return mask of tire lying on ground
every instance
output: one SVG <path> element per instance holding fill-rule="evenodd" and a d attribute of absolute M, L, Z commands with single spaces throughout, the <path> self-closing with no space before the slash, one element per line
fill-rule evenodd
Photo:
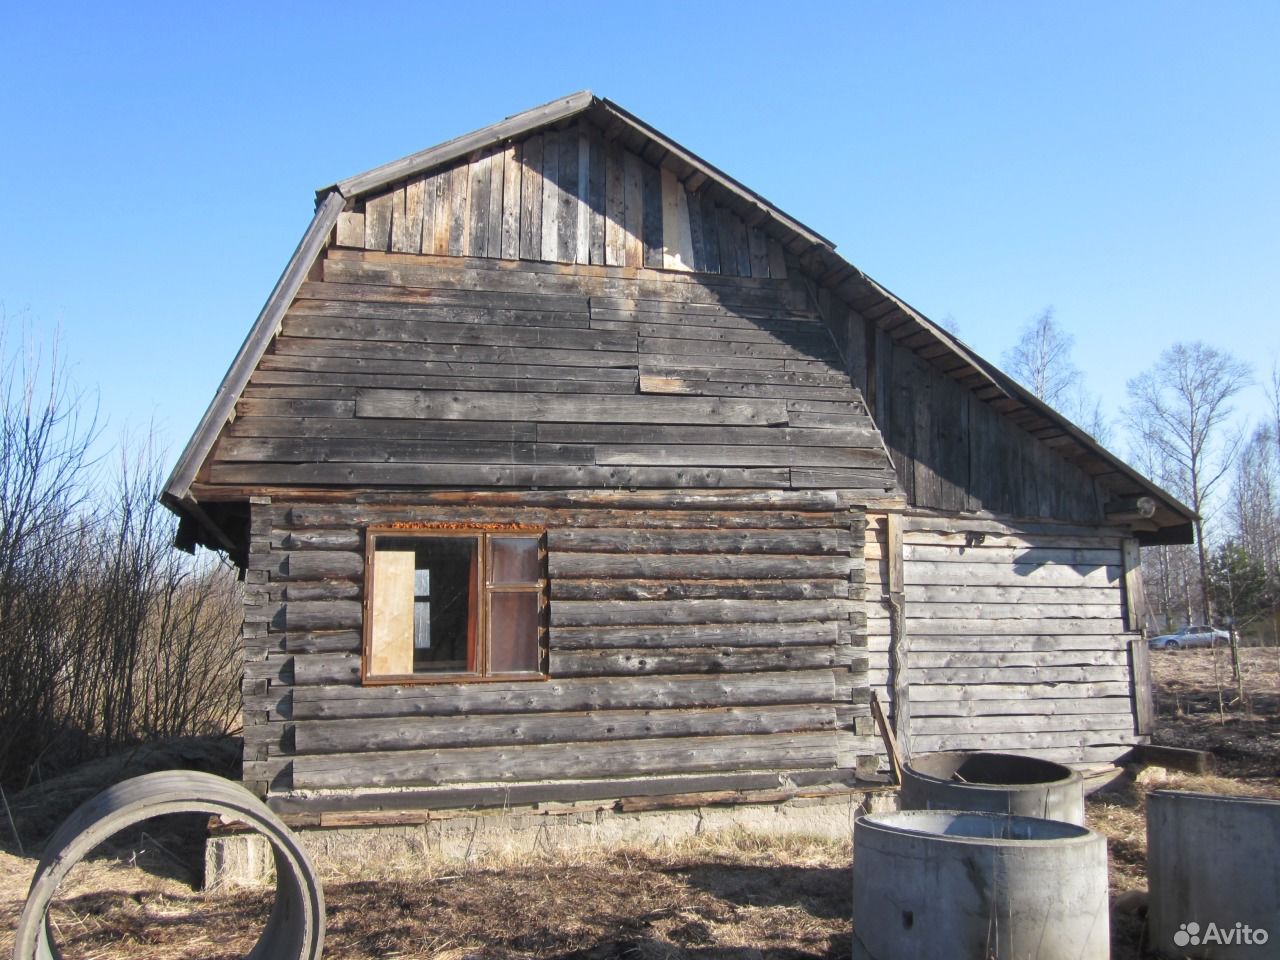
<path fill-rule="evenodd" d="M 120 831 L 155 816 L 190 813 L 216 815 L 245 823 L 269 840 L 275 860 L 276 894 L 269 918 L 247 960 L 320 960 L 323 948 L 325 914 L 322 888 L 309 858 L 290 829 L 256 797 L 237 783 L 210 774 L 190 771 L 166 771 L 141 776 L 116 784 L 83 803 L 54 833 L 37 868 L 16 931 L 13 960 L 59 960 L 62 956 L 51 933 L 48 912 L 59 886 L 74 866 L 90 851 Z"/>

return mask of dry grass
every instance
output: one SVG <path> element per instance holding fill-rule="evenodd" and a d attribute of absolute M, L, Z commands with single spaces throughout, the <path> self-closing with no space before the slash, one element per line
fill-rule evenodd
<path fill-rule="evenodd" d="M 620 849 L 604 855 L 475 864 L 365 881 L 339 880 L 325 884 L 328 912 L 327 956 L 353 958 L 554 958 L 582 960 L 747 957 L 795 958 L 848 956 L 850 845 L 796 837 L 768 838 L 731 832 L 655 849 Z M 67 958 L 233 958 L 247 953 L 270 908 L 269 892 L 240 892 L 202 897 L 170 878 L 139 878 L 139 871 L 118 862 L 81 865 L 54 916 Z M 0 866 L 9 877 L 1 888 L 0 921 L 10 930 L 26 886 L 12 878 L 30 874 L 31 862 L 9 857 Z M 0 951 L 11 949 L 12 939 L 0 941 Z"/>
<path fill-rule="evenodd" d="M 622 960 L 843 958 L 849 956 L 850 845 L 818 840 L 733 833 L 705 836 L 668 846 L 586 853 L 492 857 L 463 866 L 426 860 L 412 871 L 401 866 L 339 865 L 324 878 L 328 910 L 327 956 L 335 958 Z M 1252 713 L 1233 706 L 1220 715 L 1210 650 L 1153 654 L 1161 715 L 1157 741 L 1214 751 L 1218 775 L 1199 777 L 1150 769 L 1089 801 L 1088 822 L 1110 839 L 1112 893 L 1119 905 L 1113 920 L 1113 960 L 1141 956 L 1141 893 L 1146 887 L 1145 799 L 1153 788 L 1280 797 L 1280 661 L 1274 650 L 1244 650 Z M 54 915 L 58 934 L 69 958 L 235 958 L 247 953 L 270 908 L 270 891 L 197 894 L 190 885 L 191 845 L 184 847 L 176 825 L 127 836 L 104 857 L 77 867 Z M 6 955 L 35 861 L 0 852 L 0 956 Z"/>

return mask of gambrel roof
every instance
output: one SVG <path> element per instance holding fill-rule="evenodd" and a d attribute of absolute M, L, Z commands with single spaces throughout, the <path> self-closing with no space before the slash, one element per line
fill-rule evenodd
<path fill-rule="evenodd" d="M 873 365 L 849 337 L 854 324 L 882 335 L 1049 449 L 1100 491 L 1104 507 L 1134 521 L 1147 541 L 1186 540 L 1191 512 L 934 323 L 851 265 L 836 252 L 835 244 L 610 101 L 583 91 L 318 190 L 316 214 L 170 476 L 163 496 L 189 523 L 190 538 L 230 546 L 225 531 L 206 514 L 196 483 L 293 309 L 300 314 L 324 313 L 316 304 L 333 292 L 307 286 L 324 283 L 328 274 L 349 283 L 373 277 L 386 285 L 421 291 L 439 285 L 443 266 L 429 257 L 450 257 L 459 269 L 502 291 L 494 268 L 519 259 L 523 270 L 534 263 L 572 265 L 568 270 L 542 266 L 545 292 L 568 292 L 564 274 L 592 277 L 590 295 L 603 307 L 596 335 L 607 348 L 612 324 L 620 344 L 631 331 L 637 394 L 654 393 L 620 419 L 634 420 L 639 411 L 663 409 L 669 398 L 658 393 L 716 397 L 688 410 L 728 409 L 734 398 L 779 396 L 773 390 L 779 383 L 791 391 L 782 395 L 785 416 L 769 425 L 794 431 L 841 426 L 840 417 L 866 416 L 858 390 L 845 396 L 835 389 L 830 376 L 842 366 L 855 374 L 847 386 L 873 390 Z M 708 278 L 703 306 L 680 308 L 697 316 L 701 329 L 759 327 L 752 333 L 722 335 L 739 346 L 699 349 L 698 363 L 689 359 L 651 324 L 668 308 L 656 304 L 688 299 L 688 290 L 656 286 L 679 272 Z M 779 468 L 793 471 L 785 482 L 760 474 L 760 486 L 843 486 L 856 482 L 838 471 L 856 469 L 868 489 L 894 492 L 882 443 L 800 479 L 812 458 L 781 458 Z M 314 451 L 291 462 L 311 465 L 260 473 L 281 483 L 339 485 L 368 483 L 358 469 L 345 472 L 315 468 Z M 425 402 L 435 416 L 466 419 L 474 414 L 441 413 L 443 398 L 410 389 L 392 398 L 385 382 L 377 396 L 361 393 L 364 412 L 413 408 L 418 416 Z M 632 463 L 633 472 L 581 470 L 582 484 L 645 484 L 644 465 L 610 444 L 610 460 L 596 466 Z M 559 486 L 567 475 L 549 468 L 492 472 L 478 482 Z M 386 473 L 408 487 L 420 482 L 465 486 L 477 482 L 475 473 L 439 470 L 436 480 L 408 471 Z M 526 229 L 531 204 L 559 205 L 559 230 L 539 234 Z M 755 367 L 776 372 L 737 379 L 735 388 L 711 388 L 726 381 L 714 367 Z M 808 325 L 819 320 L 831 330 L 846 361 L 817 343 Z M 511 180 L 505 205 L 498 201 L 513 175 L 525 185 L 512 227 Z M 724 415 L 739 429 L 751 425 L 745 404 Z M 520 343 L 560 343 L 553 335 L 523 334 Z M 705 480 L 709 485 L 733 485 L 727 472 Z M 428 223 L 432 203 L 453 205 Z M 772 345 L 747 362 L 756 339 Z M 780 432 L 773 447 L 793 442 Z M 803 397 L 822 396 L 809 410 Z M 528 190 L 536 173 L 542 190 Z"/>

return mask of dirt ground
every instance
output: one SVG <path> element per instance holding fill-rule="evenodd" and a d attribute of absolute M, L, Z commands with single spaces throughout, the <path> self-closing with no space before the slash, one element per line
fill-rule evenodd
<path fill-rule="evenodd" d="M 700 838 L 669 848 L 625 849 L 602 855 L 421 866 L 410 874 L 353 866 L 346 876 L 326 876 L 327 924 L 326 957 L 357 958 L 621 960 L 845 958 L 850 954 L 850 844 L 806 839 L 757 837 L 737 834 Z M 1215 777 L 1196 777 L 1150 768 L 1089 800 L 1089 824 L 1108 836 L 1112 868 L 1114 959 L 1142 957 L 1142 896 L 1146 884 L 1144 801 L 1149 789 L 1165 788 L 1280 796 L 1280 657 L 1274 649 L 1243 651 L 1251 711 L 1218 696 L 1212 651 L 1152 652 L 1159 718 L 1157 742 L 1212 751 L 1218 764 Z M 196 844 L 178 824 L 151 823 L 73 873 L 54 915 L 55 933 L 69 958 L 236 958 L 250 949 L 270 905 L 270 892 L 194 893 Z M 7 843 L 0 855 L 0 956 L 6 956 L 35 860 L 18 855 L 2 821 L 0 835 Z M 29 809 L 19 828 L 36 833 L 56 820 L 47 808 L 39 820 Z M 1229 677 L 1229 663 L 1219 654 L 1219 671 Z"/>

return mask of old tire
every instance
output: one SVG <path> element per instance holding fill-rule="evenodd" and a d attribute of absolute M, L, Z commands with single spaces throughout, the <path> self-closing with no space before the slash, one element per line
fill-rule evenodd
<path fill-rule="evenodd" d="M 260 800 L 237 783 L 210 774 L 190 771 L 165 771 L 133 778 L 108 788 L 79 806 L 53 835 L 36 870 L 16 931 L 13 960 L 61 960 L 62 956 L 51 934 L 47 913 L 61 882 L 76 864 L 95 847 L 127 827 L 156 816 L 180 813 L 219 815 L 246 823 L 269 840 L 274 854 L 277 890 L 270 916 L 247 960 L 320 960 L 323 948 L 325 914 L 322 888 L 307 854 L 289 829 Z"/>

